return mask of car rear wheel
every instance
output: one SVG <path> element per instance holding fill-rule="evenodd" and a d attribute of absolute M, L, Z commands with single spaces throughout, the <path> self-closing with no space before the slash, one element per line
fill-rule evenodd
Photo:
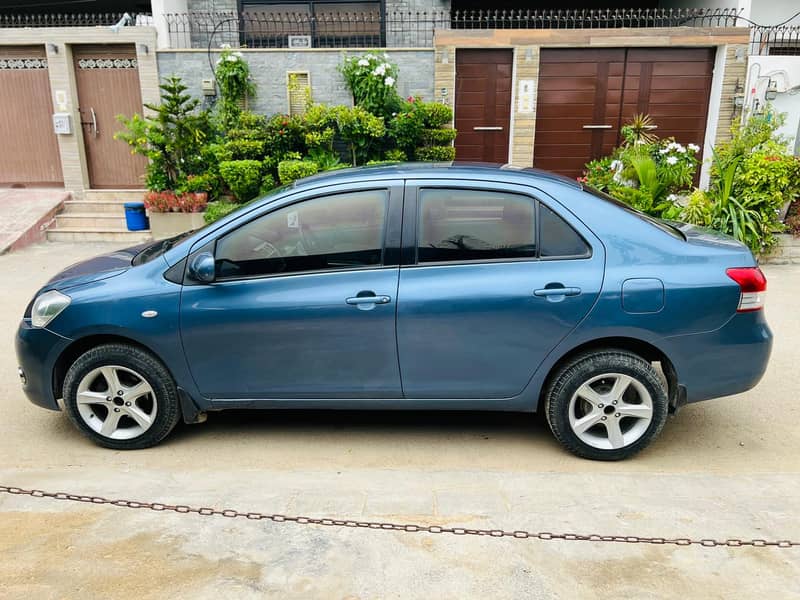
<path fill-rule="evenodd" d="M 620 460 L 631 456 L 645 447 L 659 434 L 666 421 L 668 409 L 667 392 L 652 364 L 633 353 L 622 350 L 603 350 L 577 356 L 564 365 L 553 378 L 545 399 L 545 411 L 549 426 L 560 443 L 576 455 L 594 460 Z"/>
<path fill-rule="evenodd" d="M 99 445 L 115 449 L 140 449 L 155 445 L 170 433 L 180 419 L 180 412 L 176 386 L 168 371 L 158 359 L 140 348 L 123 344 L 107 344 L 89 350 L 78 358 L 67 372 L 63 389 L 66 412 L 73 423 L 86 435 Z"/>

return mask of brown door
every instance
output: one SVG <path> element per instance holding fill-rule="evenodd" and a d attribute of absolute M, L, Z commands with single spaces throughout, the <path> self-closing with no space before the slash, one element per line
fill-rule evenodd
<path fill-rule="evenodd" d="M 143 113 L 137 64 L 134 46 L 121 44 L 105 46 L 97 45 L 74 46 L 73 50 L 80 114 L 91 188 L 142 188 L 146 161 L 144 157 L 131 155 L 129 148 L 125 143 L 113 139 L 114 133 L 122 128 L 116 117 L 121 114 L 129 117 L 136 113 Z"/>
<path fill-rule="evenodd" d="M 581 176 L 585 163 L 610 153 L 621 141 L 619 130 L 635 113 L 649 114 L 656 124 L 658 137 L 675 137 L 678 142 L 698 144 L 702 148 L 704 138 L 714 59 L 714 49 L 663 49 L 543 49 L 541 58 L 534 158 L 534 166 L 574 177 Z"/>
<path fill-rule="evenodd" d="M 513 51 L 509 50 L 456 50 L 456 79 L 455 124 L 458 134 L 456 141 L 456 158 L 460 161 L 471 161 L 501 163 L 508 163 Z"/>
<path fill-rule="evenodd" d="M 541 51 L 534 157 L 534 166 L 577 178 L 582 172 L 586 162 L 611 151 L 616 143 L 625 64 L 625 49 L 545 49 Z"/>
<path fill-rule="evenodd" d="M 3 148 L 0 152 L 0 186 L 60 186 L 63 181 L 57 138 L 53 131 L 52 115 L 53 111 L 47 64 L 44 48 L 40 46 L 6 47 L 0 46 L 0 131 L 2 135 Z"/>
<path fill-rule="evenodd" d="M 654 132 L 661 138 L 673 137 L 682 144 L 693 143 L 703 147 L 712 79 L 715 50 L 711 48 L 693 49 L 628 49 L 625 85 L 625 96 L 622 112 L 622 124 L 630 120 L 633 115 L 639 113 L 651 115 L 657 128 Z"/>

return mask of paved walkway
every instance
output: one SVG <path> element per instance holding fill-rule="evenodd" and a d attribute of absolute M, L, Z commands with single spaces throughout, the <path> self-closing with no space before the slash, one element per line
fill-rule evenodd
<path fill-rule="evenodd" d="M 54 217 L 59 208 L 69 197 L 69 193 L 63 190 L 53 188 L 31 189 L 6 189 L 0 188 L 0 255 L 12 250 L 19 249 L 29 244 L 43 239 L 44 235 L 43 227 L 47 225 Z"/>

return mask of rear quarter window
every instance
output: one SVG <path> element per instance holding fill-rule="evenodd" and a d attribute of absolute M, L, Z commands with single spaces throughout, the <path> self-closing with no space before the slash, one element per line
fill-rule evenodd
<path fill-rule="evenodd" d="M 540 228 L 540 257 L 545 258 L 553 258 L 557 257 L 568 258 L 588 257 L 591 253 L 591 249 L 585 240 L 563 219 L 548 207 L 540 202 L 539 216 Z"/>

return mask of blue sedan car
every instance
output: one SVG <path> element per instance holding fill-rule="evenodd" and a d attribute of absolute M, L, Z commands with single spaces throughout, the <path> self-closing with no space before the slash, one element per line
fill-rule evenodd
<path fill-rule="evenodd" d="M 310 178 L 281 189 L 200 230 L 82 262 L 61 272 L 38 292 L 26 310 L 16 341 L 22 383 L 29 399 L 43 408 L 65 410 L 78 429 L 102 446 L 117 449 L 140 449 L 161 442 L 179 422 L 202 422 L 207 412 L 235 408 L 427 409 L 543 411 L 558 442 L 578 456 L 604 460 L 623 459 L 642 449 L 658 435 L 670 413 L 685 404 L 746 391 L 760 380 L 768 362 L 772 339 L 763 311 L 766 281 L 749 250 L 731 238 L 687 225 L 654 220 L 571 180 L 535 171 L 472 166 L 402 165 L 349 170 Z"/>

